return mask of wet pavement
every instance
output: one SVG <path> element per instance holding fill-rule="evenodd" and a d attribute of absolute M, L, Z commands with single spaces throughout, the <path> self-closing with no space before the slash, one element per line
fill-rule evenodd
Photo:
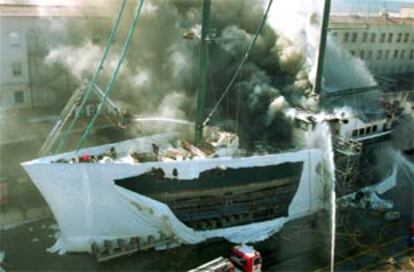
<path fill-rule="evenodd" d="M 156 251 L 152 250 L 141 252 L 103 263 L 97 263 L 93 255 L 85 253 L 69 253 L 61 256 L 56 253 L 50 253 L 45 250 L 53 245 L 55 240 L 56 225 L 52 218 L 47 218 L 9 229 L 1 231 L 0 250 L 6 252 L 3 267 L 8 271 L 185 271 L 220 256 L 228 256 L 231 244 L 222 240 L 216 240 L 196 245 L 184 246 L 164 251 Z M 384 211 L 376 211 L 368 209 L 338 209 L 337 214 L 336 248 L 335 253 L 335 271 L 376 270 L 385 266 L 388 258 L 393 257 L 398 260 L 408 256 L 414 256 L 414 250 L 408 247 L 408 227 L 414 216 L 414 197 L 413 178 L 409 181 L 401 182 L 389 193 L 384 196 L 385 199 L 392 199 L 395 204 L 394 210 L 401 212 L 400 220 L 390 222 L 384 219 Z M 288 223 L 283 230 L 265 241 L 256 244 L 255 248 L 263 254 L 263 271 L 330 271 L 330 249 L 331 245 L 329 215 L 323 212 L 313 216 Z"/>
<path fill-rule="evenodd" d="M 63 255 L 53 254 L 45 250 L 54 244 L 55 224 L 52 219 L 44 219 L 7 230 L 2 232 L 2 247 L 6 252 L 5 262 L 3 266 L 7 271 L 108 271 L 185 271 L 217 257 L 228 255 L 231 244 L 224 241 L 215 241 L 192 246 L 186 246 L 164 251 L 154 251 L 140 252 L 111 261 L 103 263 L 97 263 L 92 255 L 83 253 L 76 254 L 72 253 Z M 362 211 L 357 210 L 341 216 L 351 221 L 340 223 L 337 230 L 336 265 L 336 271 L 354 271 L 377 264 L 381 266 L 387 258 L 408 249 L 407 244 L 408 235 L 407 228 L 408 220 L 402 219 L 396 222 L 385 222 L 381 213 L 366 210 Z M 286 226 L 283 231 L 263 242 L 256 244 L 255 248 L 262 253 L 264 261 L 264 271 L 329 271 L 329 255 L 330 245 L 328 225 L 324 223 L 327 214 L 321 213 L 318 218 L 313 217 L 291 223 Z"/>
<path fill-rule="evenodd" d="M 52 271 L 78 271 L 82 270 L 115 271 L 184 271 L 195 267 L 219 256 L 228 256 L 231 244 L 221 240 L 217 240 L 191 246 L 182 246 L 177 248 L 164 251 L 158 251 L 150 250 L 146 252 L 140 252 L 114 260 L 103 263 L 97 263 L 92 255 L 83 253 L 79 254 L 70 253 L 60 256 L 56 253 L 52 254 L 46 251 L 48 247 L 52 246 L 55 240 L 54 235 L 56 231 L 53 229 L 56 225 L 52 219 L 44 219 L 17 227 L 3 232 L 2 246 L 6 252 L 6 257 L 4 265 L 5 269 L 12 271 L 20 270 L 41 271 L 47 270 Z M 294 258 L 298 253 L 298 249 L 291 246 L 287 246 L 292 250 L 287 250 L 286 245 L 296 241 L 297 237 L 286 231 L 283 237 L 278 235 L 264 242 L 257 244 L 256 248 L 269 257 L 265 259 L 265 266 L 271 267 L 275 261 L 271 258 L 286 259 Z M 305 242 L 300 244 L 304 251 L 298 254 L 308 254 L 312 243 L 308 238 Z"/>

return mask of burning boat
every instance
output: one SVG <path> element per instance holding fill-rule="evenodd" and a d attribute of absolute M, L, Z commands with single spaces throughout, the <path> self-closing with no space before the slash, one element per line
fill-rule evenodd
<path fill-rule="evenodd" d="M 224 237 L 233 241 L 254 241 L 263 239 L 280 228 L 287 219 L 302 216 L 316 211 L 319 206 L 316 169 L 321 162 L 321 150 L 312 149 L 274 154 L 248 155 L 238 153 L 237 138 L 232 134 L 220 135 L 216 139 L 222 142 L 212 142 L 209 151 L 193 146 L 176 135 L 167 134 L 155 135 L 102 146 L 83 149 L 79 151 L 79 157 L 74 158 L 72 152 L 40 159 L 24 163 L 23 166 L 48 203 L 62 231 L 62 247 L 69 251 L 90 251 L 93 243 L 107 240 L 128 239 L 136 237 L 146 240 L 152 236 L 155 242 L 163 236 L 174 237 L 176 243 L 192 243 L 215 237 Z M 303 206 L 303 202 L 314 203 Z"/>
<path fill-rule="evenodd" d="M 208 17 L 210 0 L 203 0 L 203 23 L 200 39 L 200 61 L 195 132 L 191 123 L 183 122 L 175 123 L 173 132 L 152 135 L 96 147 L 81 148 L 101 109 L 105 105 L 120 118 L 121 128 L 134 122 L 133 116 L 118 109 L 108 98 L 140 16 L 143 0 L 137 1 L 136 13 L 130 31 L 114 73 L 107 87 L 101 90 L 95 83 L 117 30 L 117 25 L 125 7 L 126 0 L 123 0 L 119 14 L 100 63 L 86 91 L 76 91 L 42 149 L 48 150 L 53 145 L 69 118 L 79 114 L 78 107 L 83 107 L 89 92 L 94 91 L 101 100 L 94 117 L 82 136 L 76 151 L 41 158 L 21 164 L 46 200 L 61 230 L 61 235 L 55 246 L 56 250 L 79 252 L 93 251 L 100 256 L 116 254 L 116 249 L 122 248 L 126 252 L 154 247 L 165 248 L 183 243 L 197 243 L 210 238 L 221 237 L 234 242 L 253 242 L 262 240 L 278 230 L 289 220 L 311 214 L 322 208 L 325 189 L 329 185 L 323 174 L 325 166 L 323 150 L 305 147 L 298 150 L 290 147 L 283 150 L 258 152 L 240 148 L 238 135 L 205 125 L 203 113 L 206 80 Z M 315 126 L 314 114 L 296 114 L 298 130 L 295 135 L 303 139 Z M 250 45 L 242 64 L 246 61 L 265 21 L 272 1 L 270 1 L 260 27 Z M 332 128 L 344 137 L 348 136 L 336 126 L 343 125 L 346 130 L 346 120 L 339 120 Z M 330 123 L 333 119 L 316 121 Z M 186 39 L 198 35 L 185 35 Z M 155 119 L 150 122 L 168 121 Z"/>
<path fill-rule="evenodd" d="M 194 133 L 186 122 L 182 122 L 176 132 L 149 136 L 92 148 L 78 149 L 74 152 L 40 158 L 23 164 L 24 168 L 48 203 L 62 231 L 62 236 L 56 246 L 69 251 L 90 251 L 98 245 L 103 246 L 105 242 L 136 238 L 155 246 L 164 237 L 173 237 L 174 243 L 193 243 L 216 237 L 224 237 L 230 240 L 247 242 L 261 240 L 279 229 L 288 218 L 294 218 L 314 212 L 320 208 L 318 187 L 311 184 L 317 179 L 316 170 L 321 161 L 321 150 L 311 149 L 273 153 L 253 153 L 239 148 L 239 139 L 237 135 L 204 125 L 202 113 L 205 79 L 207 30 L 210 1 L 206 0 L 203 7 L 203 25 L 201 37 L 198 110 Z M 43 148 L 51 147 L 70 116 L 77 116 L 76 108 L 84 105 L 85 94 L 93 89 L 102 99 L 97 112 L 104 103 L 114 112 L 122 116 L 120 123 L 123 127 L 131 122 L 131 116 L 121 113 L 108 98 L 110 88 L 100 89 L 94 82 L 101 69 L 98 68 L 88 90 L 76 92 L 64 110 L 63 118 L 56 124 Z M 124 48 L 124 53 L 135 29 L 144 1 L 138 1 L 134 21 Z M 110 46 L 126 1 L 123 2 L 108 44 Z M 115 71 L 121 66 L 123 54 Z M 106 57 L 106 49 L 100 65 Z M 266 18 L 267 12 L 262 21 L 262 27 Z"/>

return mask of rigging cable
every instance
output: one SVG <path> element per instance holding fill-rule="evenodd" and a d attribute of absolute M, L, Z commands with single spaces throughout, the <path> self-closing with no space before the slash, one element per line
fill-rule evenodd
<path fill-rule="evenodd" d="M 269 0 L 266 11 L 258 28 L 253 39 L 250 44 L 244 56 L 235 73 L 224 91 L 220 98 L 214 106 L 210 113 L 207 116 L 203 123 L 204 127 L 210 120 L 213 115 L 217 110 L 224 98 L 231 88 L 235 82 L 250 55 L 261 32 L 266 21 L 269 12 L 273 2 L 273 0 Z"/>
<path fill-rule="evenodd" d="M 70 124 L 68 128 L 65 132 L 56 150 L 56 153 L 59 153 L 65 144 L 70 133 L 71 133 L 76 122 L 78 120 L 83 109 L 98 78 L 101 70 L 103 69 L 103 65 L 108 55 L 110 49 L 113 44 L 114 40 L 119 28 L 120 22 L 124 12 L 127 0 L 123 0 L 120 7 L 118 14 L 112 29 L 105 48 L 104 52 L 90 83 L 83 97 L 80 105 L 79 110 L 75 111 L 75 117 Z"/>
<path fill-rule="evenodd" d="M 82 146 L 86 140 L 101 110 L 103 105 L 106 101 L 109 95 L 112 90 L 117 78 L 124 59 L 125 59 L 129 46 L 134 34 L 140 18 L 144 0 L 138 0 L 137 1 L 137 5 L 134 17 L 132 22 L 128 33 L 127 38 L 121 51 L 121 54 L 116 67 L 113 73 L 108 85 L 100 102 L 93 117 L 84 132 L 78 144 L 75 153 L 76 155 Z M 139 5 L 138 2 L 139 1 Z"/>

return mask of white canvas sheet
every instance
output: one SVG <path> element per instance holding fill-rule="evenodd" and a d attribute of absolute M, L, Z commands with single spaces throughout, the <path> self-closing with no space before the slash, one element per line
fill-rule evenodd
<path fill-rule="evenodd" d="M 59 163 L 50 164 L 47 160 L 30 162 L 22 164 L 47 201 L 60 227 L 61 235 L 52 249 L 56 251 L 84 252 L 89 251 L 92 243 L 110 239 L 153 236 L 158 238 L 160 233 L 173 234 L 180 242 L 190 244 L 197 243 L 213 237 L 222 237 L 236 243 L 247 242 L 254 242 L 263 240 L 279 230 L 285 222 L 312 213 L 321 208 L 320 197 L 321 190 L 316 171 L 316 166 L 322 161 L 322 151 L 315 149 L 294 152 L 260 156 L 234 159 L 228 158 L 206 159 L 182 162 L 154 163 L 137 164 L 123 163 L 100 164 L 86 163 L 75 164 Z M 180 178 L 189 178 L 197 177 L 200 172 L 219 167 L 238 168 L 254 164 L 258 166 L 297 161 L 303 161 L 304 165 L 299 187 L 289 207 L 289 216 L 285 218 L 278 218 L 264 222 L 230 228 L 205 231 L 195 231 L 185 225 L 176 218 L 167 205 L 146 197 L 119 187 L 114 184 L 113 180 L 137 175 L 149 171 L 153 167 L 160 167 L 168 174 L 175 168 L 179 169 Z"/>

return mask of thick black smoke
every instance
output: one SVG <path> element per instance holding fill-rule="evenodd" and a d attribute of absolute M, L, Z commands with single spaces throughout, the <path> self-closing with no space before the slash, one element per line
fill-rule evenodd
<path fill-rule="evenodd" d="M 196 32 L 200 30 L 202 1 L 184 0 L 163 1 L 159 0 L 146 0 L 143 15 L 137 30 L 126 61 L 113 93 L 112 98 L 136 114 L 145 115 L 193 119 L 195 111 L 195 98 L 197 86 L 197 72 L 199 39 L 183 39 L 183 33 L 190 31 Z M 287 107 L 296 106 L 311 108 L 315 105 L 307 102 L 312 88 L 304 68 L 304 56 L 299 52 L 290 53 L 285 47 L 290 45 L 286 40 L 279 38 L 271 27 L 266 25 L 261 32 L 250 58 L 242 70 L 234 85 L 213 117 L 210 124 L 222 126 L 227 129 L 239 132 L 245 142 L 250 143 L 257 141 L 283 141 L 289 139 L 290 125 L 282 113 Z M 205 115 L 210 111 L 228 84 L 253 38 L 264 15 L 264 2 L 255 0 L 226 0 L 224 1 L 212 1 L 210 25 L 208 80 Z M 85 23 L 76 30 L 82 32 L 82 39 L 75 39 L 63 45 L 53 47 L 45 59 L 46 63 L 59 63 L 65 65 L 79 81 L 90 76 L 94 70 L 106 40 L 95 41 L 90 37 L 99 32 L 102 37 L 110 33 L 108 24 L 103 24 L 101 28 Z M 107 80 L 116 61 L 116 55 L 123 42 L 134 9 L 135 1 L 130 1 L 115 47 L 105 68 L 105 76 L 99 84 L 104 85 Z M 105 4 L 112 8 L 114 17 L 118 1 Z"/>

